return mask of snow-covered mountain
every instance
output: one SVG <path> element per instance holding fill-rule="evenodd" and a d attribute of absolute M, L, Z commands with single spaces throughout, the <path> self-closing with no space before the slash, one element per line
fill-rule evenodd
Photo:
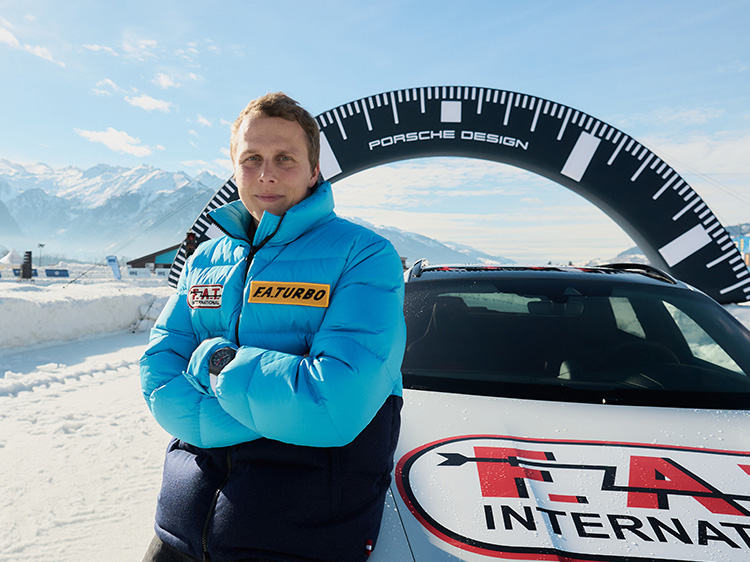
<path fill-rule="evenodd" d="M 491 255 L 471 247 L 450 242 L 441 242 L 419 234 L 402 230 L 394 227 L 379 227 L 361 219 L 350 217 L 345 217 L 351 221 L 364 226 L 374 231 L 391 241 L 401 257 L 406 259 L 407 265 L 411 265 L 416 259 L 425 258 L 431 263 L 448 264 L 459 264 L 466 263 L 479 264 L 483 263 L 500 264 L 515 263 L 510 259 L 505 257 Z"/>
<path fill-rule="evenodd" d="M 45 253 L 85 259 L 99 259 L 109 253 L 134 257 L 158 250 L 181 241 L 192 222 L 224 180 L 206 173 L 195 179 L 182 172 L 170 173 L 147 166 L 141 166 L 132 169 L 100 165 L 84 170 L 72 167 L 54 169 L 44 164 L 23 165 L 0 159 L 0 244 L 7 248 L 32 249 L 35 253 L 38 243 L 45 244 Z"/>
<path fill-rule="evenodd" d="M 65 256 L 76 259 L 101 260 L 106 254 L 115 254 L 129 259 L 161 250 L 180 242 L 195 219 L 226 179 L 204 172 L 193 178 L 182 172 L 172 173 L 146 166 L 131 169 L 100 164 L 86 170 L 70 167 L 54 169 L 44 164 L 23 165 L 0 159 L 0 248 L 33 251 L 36 259 L 38 244 L 44 244 L 43 254 Z M 388 238 L 408 264 L 423 257 L 434 263 L 513 263 L 509 259 L 484 253 L 468 246 L 434 240 L 418 234 L 390 227 L 378 227 L 356 218 L 351 218 Z"/>
<path fill-rule="evenodd" d="M 585 265 L 589 266 L 593 266 L 616 263 L 635 263 L 648 264 L 650 263 L 648 259 L 639 247 L 635 246 L 618 254 L 618 255 L 608 259 L 596 259 L 588 261 Z"/>

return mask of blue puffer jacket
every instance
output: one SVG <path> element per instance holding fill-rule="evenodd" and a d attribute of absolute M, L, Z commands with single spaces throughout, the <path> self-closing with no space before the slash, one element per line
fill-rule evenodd
<path fill-rule="evenodd" d="M 213 211 L 210 217 L 227 235 L 201 244 L 186 266 L 177 289 L 156 324 L 141 363 L 142 392 L 156 420 L 175 438 L 168 448 L 155 528 L 161 540 L 200 559 L 227 560 L 260 557 L 276 560 L 361 560 L 366 556 L 365 543 L 376 538 L 399 427 L 402 388 L 400 370 L 405 341 L 401 261 L 388 240 L 334 215 L 330 184 L 326 183 L 280 218 L 266 212 L 251 238 L 252 219 L 239 200 Z M 221 346 L 237 349 L 236 356 L 216 379 L 208 375 L 208 357 Z"/>

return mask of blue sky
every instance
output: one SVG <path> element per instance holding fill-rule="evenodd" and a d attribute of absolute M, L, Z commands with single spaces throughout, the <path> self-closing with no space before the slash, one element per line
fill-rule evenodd
<path fill-rule="evenodd" d="M 285 90 L 315 115 L 346 102 L 389 90 L 434 85 L 468 85 L 527 93 L 577 108 L 626 132 L 663 158 L 691 184 L 725 225 L 750 222 L 750 4 L 746 1 L 466 1 L 396 1 L 364 2 L 336 0 L 269 2 L 148 1 L 96 2 L 38 0 L 0 1 L 0 104 L 3 108 L 0 130 L 0 159 L 85 168 L 101 163 L 133 167 L 142 164 L 196 175 L 201 169 L 229 177 L 229 124 L 249 100 L 268 91 Z M 601 210 L 564 188 L 517 168 L 482 161 L 446 158 L 408 161 L 365 171 L 335 185 L 339 213 L 469 245 L 521 261 L 564 261 L 611 257 L 634 244 Z"/>

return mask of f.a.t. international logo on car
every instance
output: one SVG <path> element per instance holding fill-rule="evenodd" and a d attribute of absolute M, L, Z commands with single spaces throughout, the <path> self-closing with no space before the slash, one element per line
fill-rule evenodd
<path fill-rule="evenodd" d="M 402 499 L 425 528 L 441 540 L 458 548 L 497 558 L 547 560 L 750 560 L 750 453 L 629 443 L 542 440 L 499 436 L 464 436 L 445 439 L 419 447 L 401 458 L 396 468 L 396 479 Z"/>

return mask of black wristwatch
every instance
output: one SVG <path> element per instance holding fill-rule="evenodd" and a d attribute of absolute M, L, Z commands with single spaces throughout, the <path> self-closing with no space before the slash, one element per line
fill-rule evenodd
<path fill-rule="evenodd" d="M 236 350 L 230 347 L 225 347 L 217 350 L 212 354 L 209 360 L 209 373 L 213 375 L 218 375 L 227 364 L 233 360 L 236 355 Z"/>

